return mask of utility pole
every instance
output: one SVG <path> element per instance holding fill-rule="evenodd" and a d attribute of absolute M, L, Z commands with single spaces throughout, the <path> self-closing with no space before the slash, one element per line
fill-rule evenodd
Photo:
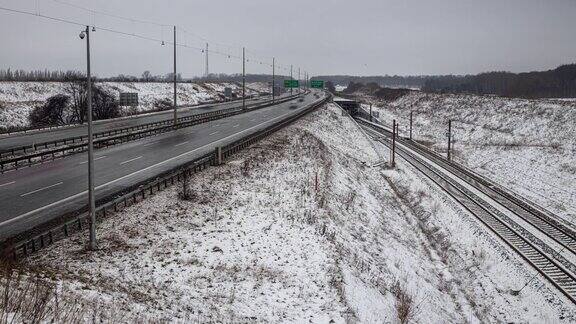
<path fill-rule="evenodd" d="M 395 153 L 396 139 L 396 135 L 397 125 L 395 120 L 393 120 L 393 124 L 392 141 L 392 148 L 391 165 L 394 169 L 395 165 Z"/>
<path fill-rule="evenodd" d="M 245 109 L 245 80 L 246 82 L 245 73 L 245 50 L 244 46 L 242 50 L 243 68 L 243 75 L 242 88 L 243 86 L 242 95 L 242 101 L 243 109 Z"/>
<path fill-rule="evenodd" d="M 413 124 L 413 111 L 411 111 L 410 114 L 410 126 L 409 139 L 412 140 L 412 136 Z"/>
<path fill-rule="evenodd" d="M 301 93 L 301 88 L 300 81 L 301 81 L 300 66 L 298 69 L 298 92 Z"/>
<path fill-rule="evenodd" d="M 370 102 L 370 122 L 374 121 L 372 119 L 372 105 Z"/>
<path fill-rule="evenodd" d="M 209 45 L 210 44 L 206 43 L 205 56 L 205 61 L 206 59 L 205 66 L 205 77 L 208 78 L 209 76 L 209 55 L 208 57 L 209 49 Z"/>
<path fill-rule="evenodd" d="M 174 117 L 173 126 L 176 127 L 177 125 L 177 64 L 176 37 L 176 26 L 174 26 L 174 40 L 173 44 L 174 56 L 173 54 L 174 60 L 173 83 L 174 91 L 173 95 L 174 111 Z"/>
<path fill-rule="evenodd" d="M 448 145 L 447 158 L 450 162 L 451 158 L 451 124 L 451 120 L 449 120 L 448 123 L 448 134 L 447 132 L 448 138 Z"/>
<path fill-rule="evenodd" d="M 275 59 L 273 56 L 272 63 L 272 101 L 274 104 L 275 98 Z"/>
<path fill-rule="evenodd" d="M 290 69 L 290 80 L 293 80 L 293 67 L 291 64 Z M 290 90 L 291 96 L 293 93 L 293 89 L 291 86 Z"/>
<path fill-rule="evenodd" d="M 92 92 L 91 71 L 90 48 L 90 30 L 88 25 L 84 32 L 79 35 L 82 40 L 86 35 L 87 61 L 87 112 L 88 134 L 88 201 L 89 215 L 90 221 L 89 246 L 90 250 L 97 250 L 96 231 L 95 198 L 94 187 L 94 163 L 93 140 L 92 106 Z"/>

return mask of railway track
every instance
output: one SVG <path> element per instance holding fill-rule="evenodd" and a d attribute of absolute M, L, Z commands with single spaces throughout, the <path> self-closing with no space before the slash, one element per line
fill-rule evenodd
<path fill-rule="evenodd" d="M 445 159 L 412 141 L 396 137 L 398 144 L 396 148 L 399 155 L 443 189 L 455 199 L 540 273 L 574 303 L 576 303 L 576 265 L 561 254 L 565 251 L 576 257 L 576 235 L 573 230 L 548 215 L 533 208 L 523 200 L 510 199 L 509 194 L 480 176 Z M 390 146 L 391 132 L 383 127 L 361 119 L 356 119 L 368 135 L 387 146 Z M 445 171 L 484 194 L 539 231 L 539 233 L 533 233 L 506 215 L 491 202 L 477 194 L 455 179 L 447 175 Z M 558 251 L 542 240 L 537 235 L 552 241 L 562 247 Z"/>

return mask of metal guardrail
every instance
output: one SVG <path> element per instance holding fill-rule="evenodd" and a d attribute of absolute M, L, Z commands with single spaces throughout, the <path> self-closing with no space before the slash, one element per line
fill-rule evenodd
<path fill-rule="evenodd" d="M 59 140 L 41 143 L 32 148 L 28 146 L 10 150 L 9 153 L 14 154 L 15 151 L 21 151 L 25 154 L 18 156 L 14 156 L 0 161 L 0 173 L 48 161 L 71 154 L 80 153 L 87 149 L 87 135 L 83 135 Z M 95 147 L 106 147 L 174 130 L 173 120 L 162 121 L 107 131 L 94 134 L 95 141 L 94 142 Z M 176 128 L 183 128 L 214 120 L 232 116 L 248 111 L 267 107 L 292 100 L 299 96 L 295 95 L 277 100 L 247 105 L 245 110 L 241 107 L 236 107 L 193 115 L 179 118 Z M 31 153 L 27 153 L 27 148 L 34 151 Z M 38 151 L 38 147 L 44 148 Z"/>
<path fill-rule="evenodd" d="M 79 127 L 86 124 L 68 124 L 70 125 L 52 126 L 45 127 L 39 128 L 31 127 L 19 127 L 5 128 L 4 130 L 0 130 L 0 139 L 13 135 L 18 134 L 32 134 L 51 131 L 54 130 L 65 129 Z M 102 119 L 93 122 L 96 124 L 113 120 L 120 120 L 131 119 L 136 118 L 140 116 L 159 113 L 165 110 L 160 109 L 153 109 L 133 114 L 127 116 L 110 119 Z M 191 108 L 204 105 L 219 104 L 228 102 L 232 102 L 241 101 L 243 98 L 236 98 L 226 101 L 214 100 L 204 101 L 199 103 L 195 105 L 182 105 L 177 108 Z M 250 99 L 254 98 L 254 95 L 247 95 L 245 98 Z"/>
<path fill-rule="evenodd" d="M 97 217 L 106 217 L 109 213 L 118 211 L 145 199 L 150 196 L 169 187 L 183 178 L 201 171 L 212 165 L 216 165 L 238 152 L 293 122 L 324 104 L 330 100 L 330 95 L 323 99 L 310 105 L 298 113 L 275 123 L 255 133 L 249 135 L 196 159 L 139 184 L 134 185 L 119 192 L 100 199 L 97 203 L 96 213 Z M 85 206 L 72 217 L 61 224 L 53 226 L 49 229 L 39 230 L 31 237 L 19 239 L 14 242 L 7 240 L 3 243 L 1 254 L 4 258 L 10 258 L 15 260 L 25 257 L 46 247 L 57 241 L 65 238 L 76 232 L 88 228 L 90 219 Z"/>

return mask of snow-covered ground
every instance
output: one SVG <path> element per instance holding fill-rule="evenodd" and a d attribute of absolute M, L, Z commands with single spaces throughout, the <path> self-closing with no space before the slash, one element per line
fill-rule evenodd
<path fill-rule="evenodd" d="M 347 87 L 346 85 L 335 85 L 335 90 L 338 92 L 344 91 Z"/>
<path fill-rule="evenodd" d="M 576 102 L 553 99 L 529 100 L 504 98 L 492 96 L 426 94 L 419 92 L 413 92 L 393 102 L 377 102 L 372 100 L 375 105 L 372 109 L 380 112 L 380 119 L 388 125 L 395 118 L 400 122 L 400 133 L 408 137 L 409 113 L 413 110 L 414 118 L 413 137 L 445 155 L 447 147 L 447 120 L 452 119 L 455 160 L 484 175 L 498 183 L 531 200 L 569 221 L 576 223 Z"/>
<path fill-rule="evenodd" d="M 85 319 L 101 318 L 116 322 L 150 321 L 291 322 L 339 323 L 344 322 L 377 323 L 398 322 L 400 318 L 419 323 L 478 322 L 504 322 L 567 323 L 576 320 L 574 307 L 513 253 L 506 249 L 462 208 L 409 166 L 401 162 L 395 170 L 376 165 L 389 153 L 382 147 L 369 142 L 352 121 L 333 105 L 328 105 L 235 156 L 224 165 L 207 169 L 191 178 L 194 197 L 190 202 L 178 199 L 179 185 L 101 221 L 98 227 L 99 251 L 85 252 L 86 232 L 61 242 L 26 261 L 25 266 L 43 273 L 56 283 L 61 308 L 71 303 Z"/>
<path fill-rule="evenodd" d="M 254 82 L 252 83 L 247 84 L 247 88 L 248 88 L 254 91 L 262 93 L 270 93 L 271 91 L 271 85 L 265 82 Z"/>
<path fill-rule="evenodd" d="M 33 108 L 43 104 L 49 97 L 59 94 L 66 94 L 67 83 L 63 82 L 0 82 L 0 130 L 12 127 L 29 127 L 28 117 Z M 118 98 L 120 92 L 138 92 L 140 105 L 135 109 L 125 109 L 125 114 L 154 110 L 159 102 L 166 101 L 171 102 L 173 97 L 173 87 L 172 83 L 136 82 L 103 82 L 96 85 Z M 230 87 L 236 95 L 241 95 L 241 87 L 234 83 L 206 83 L 202 84 L 180 83 L 177 88 L 178 104 L 183 105 L 193 105 L 208 101 L 221 100 L 224 95 L 224 87 Z M 248 84 L 247 95 L 255 93 Z"/>

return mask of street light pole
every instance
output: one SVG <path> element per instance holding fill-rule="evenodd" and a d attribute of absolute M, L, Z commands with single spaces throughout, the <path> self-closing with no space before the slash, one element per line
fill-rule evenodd
<path fill-rule="evenodd" d="M 273 56 L 272 63 L 272 101 L 274 104 L 275 100 L 275 59 Z"/>
<path fill-rule="evenodd" d="M 173 93 L 174 113 L 174 119 L 173 124 L 175 128 L 177 125 L 177 75 L 176 77 L 177 69 L 177 59 L 176 54 L 177 56 L 176 49 L 176 26 L 174 26 L 174 42 L 173 46 L 174 52 L 173 58 L 174 56 L 174 64 L 173 79 L 174 95 Z"/>
<path fill-rule="evenodd" d="M 97 250 L 96 231 L 95 198 L 94 193 L 94 161 L 93 144 L 92 101 L 91 63 L 90 56 L 90 30 L 88 25 L 86 28 L 80 35 L 81 40 L 86 36 L 87 62 L 87 112 L 88 134 L 88 209 L 90 222 L 89 245 L 90 250 Z"/>
<path fill-rule="evenodd" d="M 205 52 L 206 57 L 205 58 L 206 60 L 205 65 L 206 63 L 205 70 L 205 76 L 207 80 L 209 76 L 209 45 L 210 44 L 206 43 L 206 47 Z"/>
<path fill-rule="evenodd" d="M 245 109 L 245 80 L 246 82 L 245 73 L 245 50 L 244 46 L 242 50 L 243 66 L 243 71 L 242 86 L 243 90 L 242 91 L 242 101 L 243 109 Z"/>

